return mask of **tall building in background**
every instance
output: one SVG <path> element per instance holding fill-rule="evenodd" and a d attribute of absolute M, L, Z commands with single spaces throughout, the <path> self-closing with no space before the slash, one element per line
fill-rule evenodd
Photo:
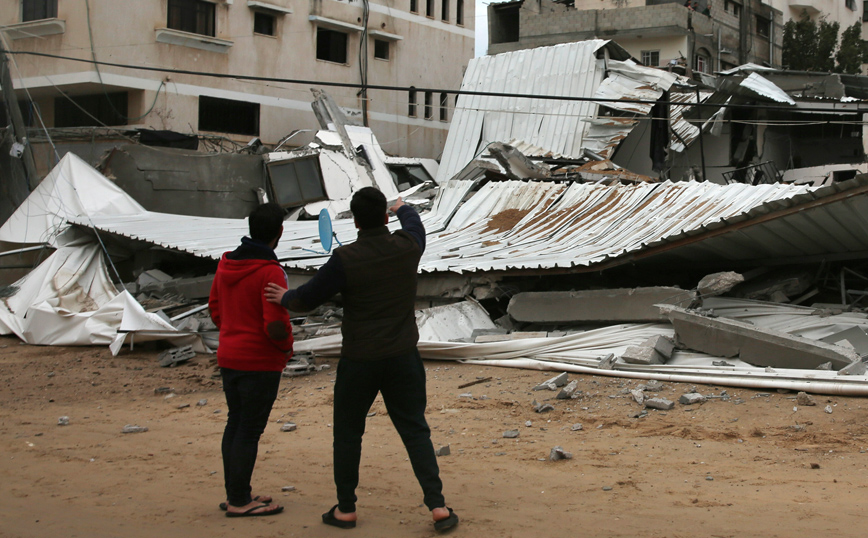
<path fill-rule="evenodd" d="M 663 67 L 674 63 L 683 65 L 696 73 L 709 74 L 749 62 L 780 68 L 783 20 L 781 10 L 759 0 L 518 0 L 491 4 L 488 9 L 489 29 L 489 54 L 596 38 L 614 40 L 644 65 Z"/>
<path fill-rule="evenodd" d="M 319 128 L 311 108 L 311 85 L 259 80 L 238 80 L 232 75 L 419 88 L 415 91 L 368 90 L 366 96 L 357 88 L 324 87 L 351 118 L 368 123 L 389 153 L 434 158 L 442 151 L 455 101 L 454 96 L 420 88 L 459 89 L 465 67 L 474 54 L 474 3 L 467 0 L 11 0 L 0 15 L 5 49 L 81 59 L 77 61 L 13 53 L 16 96 L 32 126 L 37 109 L 48 128 L 102 126 L 167 130 L 190 134 L 220 134 L 243 144 L 256 137 L 266 144 L 275 144 L 292 131 Z M 225 78 L 144 70 L 134 67 L 94 66 L 91 59 L 117 64 L 218 74 Z"/>

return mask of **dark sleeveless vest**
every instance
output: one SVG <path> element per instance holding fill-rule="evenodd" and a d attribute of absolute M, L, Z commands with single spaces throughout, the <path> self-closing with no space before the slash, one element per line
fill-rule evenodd
<path fill-rule="evenodd" d="M 335 254 L 340 257 L 346 277 L 346 287 L 342 291 L 344 314 L 342 325 L 342 356 L 353 360 L 368 361 L 391 357 L 412 351 L 418 342 L 418 331 L 415 320 L 416 277 L 421 253 L 421 247 L 410 234 L 401 230 L 391 233 L 383 226 L 377 228 L 359 231 L 357 242 L 335 249 Z"/>

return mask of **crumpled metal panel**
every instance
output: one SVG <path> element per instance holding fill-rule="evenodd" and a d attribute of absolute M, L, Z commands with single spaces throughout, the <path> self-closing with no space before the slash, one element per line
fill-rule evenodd
<path fill-rule="evenodd" d="M 758 74 L 754 72 L 741 82 L 740 87 L 753 92 L 758 95 L 774 101 L 791 105 L 796 105 L 795 101 L 785 92 L 772 82 Z"/>
<path fill-rule="evenodd" d="M 631 61 L 623 62 L 611 60 L 607 64 L 609 75 L 598 87 L 594 97 L 598 99 L 617 99 L 646 101 L 646 103 L 633 103 L 627 102 L 621 103 L 609 101 L 597 103 L 602 106 L 626 112 L 644 115 L 649 114 L 653 106 L 653 102 L 660 98 L 663 93 L 668 90 L 677 79 L 677 75 L 669 72 L 640 65 Z"/>
<path fill-rule="evenodd" d="M 670 105 L 670 129 L 672 132 L 670 143 L 670 150 L 678 152 L 683 152 L 699 135 L 699 127 L 696 126 L 685 120 L 684 115 L 698 101 L 695 92 L 687 93 L 677 93 L 673 91 L 670 94 L 669 102 L 680 103 L 676 105 Z M 703 102 L 713 95 L 713 92 L 705 91 L 700 91 L 700 102 Z"/>

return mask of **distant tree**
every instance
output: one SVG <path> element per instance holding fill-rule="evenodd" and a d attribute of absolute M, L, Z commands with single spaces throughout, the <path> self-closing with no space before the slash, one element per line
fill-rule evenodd
<path fill-rule="evenodd" d="M 839 22 L 830 23 L 821 17 L 818 22 L 810 19 L 807 11 L 803 11 L 800 20 L 790 20 L 784 26 L 782 60 L 785 68 L 803 71 L 819 71 L 832 72 L 835 68 L 835 52 L 838 42 Z"/>
<path fill-rule="evenodd" d="M 853 26 L 849 27 L 842 33 L 840 46 L 836 54 L 836 59 L 837 63 L 835 71 L 840 73 L 857 74 L 861 72 L 861 67 L 868 59 L 868 55 L 866 55 L 866 42 L 861 39 L 861 22 L 856 22 Z"/>
<path fill-rule="evenodd" d="M 813 70 L 827 72 L 832 72 L 835 67 L 835 52 L 837 45 L 840 26 L 838 22 L 828 23 L 824 18 L 819 21 L 817 32 L 817 52 L 814 61 L 815 65 Z"/>

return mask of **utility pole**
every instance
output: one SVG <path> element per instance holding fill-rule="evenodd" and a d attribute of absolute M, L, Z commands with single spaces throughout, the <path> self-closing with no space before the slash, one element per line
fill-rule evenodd
<path fill-rule="evenodd" d="M 6 50 L 0 47 L 0 85 L 7 112 L 13 127 L 14 141 L 23 144 L 24 148 L 20 159 L 23 164 L 26 177 L 28 192 L 35 188 L 39 179 L 30 143 L 27 138 L 27 132 L 14 90 Z M 8 190 L 7 186 L 4 190 Z"/>

